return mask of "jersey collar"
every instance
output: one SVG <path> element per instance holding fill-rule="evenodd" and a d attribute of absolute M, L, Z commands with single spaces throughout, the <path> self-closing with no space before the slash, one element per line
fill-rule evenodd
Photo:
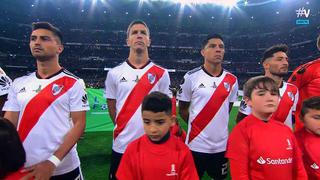
<path fill-rule="evenodd" d="M 49 79 L 59 74 L 63 71 L 64 71 L 64 68 L 61 68 L 59 71 L 45 78 L 42 78 L 38 73 L 38 71 L 36 71 L 36 77 L 39 79 Z"/>
<path fill-rule="evenodd" d="M 144 65 L 140 68 L 135 67 L 134 65 L 130 63 L 128 59 L 127 58 L 126 62 L 131 68 L 136 69 L 142 69 L 146 67 L 146 66 L 150 64 L 148 63 L 151 63 L 151 61 L 149 58 L 148 60 L 145 65 Z"/>

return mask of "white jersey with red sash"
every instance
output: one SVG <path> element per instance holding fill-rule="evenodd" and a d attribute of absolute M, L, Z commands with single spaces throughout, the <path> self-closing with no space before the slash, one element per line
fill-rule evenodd
<path fill-rule="evenodd" d="M 184 77 L 184 82 L 182 83 L 180 91 L 178 95 L 178 99 L 186 102 L 190 102 L 188 126 L 188 132 L 186 142 L 191 150 L 193 151 L 205 153 L 218 153 L 226 150 L 226 145 L 228 137 L 229 106 L 229 102 L 235 102 L 237 99 L 238 84 L 237 79 L 233 74 L 224 70 L 221 73 L 218 77 L 214 77 L 207 73 L 203 67 L 199 67 L 187 73 Z"/>
<path fill-rule="evenodd" d="M 281 87 L 279 88 L 280 96 L 281 97 L 277 111 L 273 114 L 273 119 L 282 122 L 292 129 L 293 129 L 292 116 L 292 114 L 296 109 L 297 102 L 299 98 L 298 88 L 294 85 L 286 82 L 283 82 Z M 243 114 L 247 115 L 251 114 L 251 108 L 242 100 L 240 105 L 239 112 L 243 113 Z"/>
<path fill-rule="evenodd" d="M 127 61 L 126 61 L 109 71 L 106 79 L 105 86 L 106 98 L 116 100 L 116 124 L 114 129 L 113 146 L 113 150 L 119 153 L 124 153 L 125 150 L 128 144 L 139 137 L 144 134 L 141 112 L 141 104 L 144 97 L 153 91 L 159 91 L 171 96 L 169 88 L 170 82 L 168 71 L 161 67 L 156 65 L 150 61 L 142 69 L 136 69 Z"/>
<path fill-rule="evenodd" d="M 48 159 L 60 146 L 63 142 L 65 136 L 73 126 L 73 124 L 70 118 L 70 112 L 83 111 L 89 110 L 89 107 L 86 93 L 79 79 L 66 70 L 63 69 L 47 79 L 41 79 L 34 73 L 16 79 L 13 83 L 13 85 L 8 94 L 8 100 L 5 104 L 3 109 L 6 111 L 10 111 L 19 112 L 19 116 L 17 129 L 25 150 L 26 152 L 26 160 L 25 167 L 28 167 Z M 64 158 L 59 166 L 55 170 L 54 175 L 60 175 L 72 171 L 80 165 L 79 159 L 75 145 Z"/>

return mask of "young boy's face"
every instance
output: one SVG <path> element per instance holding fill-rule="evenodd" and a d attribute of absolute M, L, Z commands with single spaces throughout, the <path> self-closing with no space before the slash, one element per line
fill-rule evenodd
<path fill-rule="evenodd" d="M 320 136 L 320 110 L 312 109 L 308 109 L 307 113 L 302 118 L 304 122 L 305 128 L 315 134 L 319 136 Z"/>
<path fill-rule="evenodd" d="M 144 128 L 146 135 L 153 141 L 160 141 L 168 132 L 171 126 L 173 126 L 175 123 L 174 118 L 164 112 L 157 112 L 157 113 L 150 111 L 142 111 L 142 115 Z"/>
<path fill-rule="evenodd" d="M 274 93 L 266 89 L 254 88 L 251 94 L 251 98 L 246 98 L 247 103 L 251 108 L 253 113 L 258 114 L 264 116 L 268 116 L 277 110 L 277 109 L 279 102 L 279 95 L 276 93 Z"/>

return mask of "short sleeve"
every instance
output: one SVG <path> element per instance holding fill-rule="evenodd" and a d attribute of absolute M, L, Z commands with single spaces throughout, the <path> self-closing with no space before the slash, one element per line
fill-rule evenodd
<path fill-rule="evenodd" d="M 80 111 L 87 111 L 90 109 L 87 94 L 85 90 L 83 85 L 80 80 L 77 80 L 73 86 L 70 91 L 70 110 L 71 112 Z"/>
<path fill-rule="evenodd" d="M 190 79 L 190 75 L 186 74 L 183 79 L 180 86 L 177 97 L 178 100 L 183 101 L 190 102 L 192 97 L 192 81 Z"/>

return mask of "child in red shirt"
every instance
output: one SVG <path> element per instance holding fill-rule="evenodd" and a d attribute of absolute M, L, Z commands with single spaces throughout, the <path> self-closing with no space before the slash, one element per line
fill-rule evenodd
<path fill-rule="evenodd" d="M 245 180 L 266 179 L 284 179 L 288 180 L 295 179 L 307 179 L 306 171 L 303 166 L 302 158 L 295 138 L 291 130 L 284 124 L 270 118 L 277 109 L 279 101 L 279 90 L 277 85 L 271 78 L 263 76 L 259 76 L 249 79 L 244 86 L 244 98 L 246 102 L 252 109 L 252 113 L 237 124 L 231 133 L 228 141 L 226 157 L 229 158 L 231 171 L 231 176 L 233 180 L 237 180 L 241 179 Z"/>
<path fill-rule="evenodd" d="M 320 180 L 320 96 L 315 96 L 307 99 L 303 102 L 301 111 L 300 116 L 300 120 L 304 123 L 304 127 L 295 133 L 298 143 L 303 154 L 303 160 L 308 176 L 310 180 Z"/>
<path fill-rule="evenodd" d="M 173 135 L 170 135 L 170 128 L 174 125 L 175 121 L 174 117 L 172 117 L 171 100 L 167 95 L 159 92 L 153 92 L 147 96 L 146 96 L 142 104 L 142 115 L 145 133 L 146 134 L 131 143 L 130 143 L 121 160 L 116 176 L 120 180 L 140 180 L 144 179 L 161 180 L 169 179 L 186 180 L 199 180 L 195 167 L 191 153 L 187 146 L 183 142 Z"/>

